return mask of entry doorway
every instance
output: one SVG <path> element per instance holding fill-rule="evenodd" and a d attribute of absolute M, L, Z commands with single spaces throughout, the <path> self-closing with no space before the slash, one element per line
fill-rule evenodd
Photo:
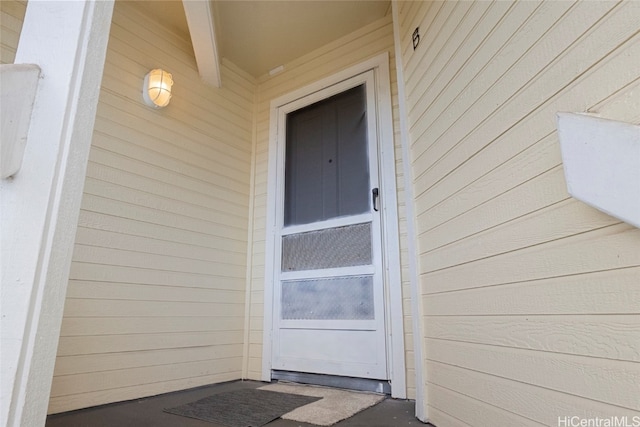
<path fill-rule="evenodd" d="M 390 304 L 390 286 L 400 286 L 395 185 L 393 158 L 391 171 L 381 159 L 381 132 L 381 116 L 379 85 L 380 76 L 373 67 L 306 92 L 298 92 L 272 109 L 272 124 L 276 129 L 275 146 L 270 154 L 270 187 L 268 225 L 273 227 L 267 243 L 267 285 L 265 291 L 265 337 L 268 341 L 265 347 L 263 368 L 268 367 L 268 379 L 287 373 L 312 377 L 327 376 L 349 379 L 367 379 L 384 382 L 395 381 L 394 366 L 403 366 L 397 384 L 402 384 L 403 391 L 392 394 L 400 398 L 404 393 L 404 340 L 396 336 L 391 340 L 391 328 L 392 318 L 402 318 L 401 304 Z M 395 223 L 387 228 L 388 212 L 393 210 Z M 394 278 L 389 267 L 394 261 L 398 271 Z M 392 308 L 400 309 L 400 316 L 393 316 Z M 399 352 L 402 360 L 393 362 Z"/>

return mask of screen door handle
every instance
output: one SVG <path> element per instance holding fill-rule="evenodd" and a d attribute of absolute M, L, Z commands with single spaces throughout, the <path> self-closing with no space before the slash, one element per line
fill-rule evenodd
<path fill-rule="evenodd" d="M 374 211 L 378 211 L 379 210 L 378 208 L 379 190 L 378 188 L 374 188 L 373 190 L 372 188 L 372 202 Z"/>

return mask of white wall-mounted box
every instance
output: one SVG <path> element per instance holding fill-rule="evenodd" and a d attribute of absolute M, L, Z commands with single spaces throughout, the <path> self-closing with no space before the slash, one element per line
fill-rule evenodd
<path fill-rule="evenodd" d="M 557 113 L 558 131 L 566 180 L 569 194 L 579 200 L 610 215 L 640 228 L 640 126 L 631 124 L 604 119 L 585 114 L 567 113 Z"/>
<path fill-rule="evenodd" d="M 0 69 L 0 115 L 1 119 L 0 158 L 0 178 L 5 179 L 17 173 L 21 166 L 28 135 L 30 121 L 41 69 L 37 65 L 29 64 L 1 64 Z"/>

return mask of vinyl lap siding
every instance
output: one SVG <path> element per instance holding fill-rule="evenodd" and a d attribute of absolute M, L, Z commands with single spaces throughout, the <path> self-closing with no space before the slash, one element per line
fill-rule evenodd
<path fill-rule="evenodd" d="M 255 180 L 254 193 L 252 261 L 250 271 L 251 282 L 248 362 L 246 373 L 248 378 L 261 379 L 264 301 L 265 233 L 267 195 L 267 181 L 270 101 L 277 97 L 314 82 L 386 51 L 390 53 L 391 80 L 394 128 L 398 130 L 398 104 L 395 65 L 393 54 L 393 29 L 390 15 L 382 19 L 285 65 L 285 71 L 272 77 L 265 76 L 259 80 L 256 120 Z M 399 206 L 401 253 L 403 272 L 404 319 L 407 375 L 407 392 L 410 397 L 415 397 L 415 390 L 409 284 L 407 251 L 403 188 L 402 160 L 398 137 L 396 137 L 396 166 Z"/>
<path fill-rule="evenodd" d="M 116 2 L 99 104 L 86 179 L 49 409 L 53 413 L 240 378 L 242 374 L 246 263 L 254 89 L 254 80 L 228 63 L 222 65 L 223 89 L 211 89 L 200 82 L 188 35 L 174 33 L 143 15 L 133 2 Z M 150 69 L 159 67 L 172 73 L 175 81 L 171 104 L 161 111 L 144 106 L 141 97 L 142 78 Z"/>
<path fill-rule="evenodd" d="M 425 364 L 429 419 L 438 426 L 489 425 L 558 425 L 558 417 L 577 416 L 584 418 L 638 415 L 640 405 L 640 231 L 569 197 L 566 190 L 555 126 L 556 111 L 590 112 L 612 119 L 640 124 L 640 2 L 476 2 L 399 2 L 414 189 L 426 359 Z M 422 40 L 415 53 L 411 45 L 411 34 L 419 26 Z"/>
<path fill-rule="evenodd" d="M 0 64 L 12 64 L 14 60 L 26 9 L 27 1 L 3 0 L 0 3 Z"/>

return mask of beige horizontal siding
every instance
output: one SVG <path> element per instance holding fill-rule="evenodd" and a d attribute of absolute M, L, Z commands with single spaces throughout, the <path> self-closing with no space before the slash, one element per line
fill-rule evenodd
<path fill-rule="evenodd" d="M 0 3 L 0 64 L 12 64 L 14 61 L 26 9 L 27 1 L 19 0 L 2 0 Z"/>
<path fill-rule="evenodd" d="M 609 119 L 640 123 L 640 3 L 636 2 L 399 2 L 402 51 L 409 118 L 419 260 L 420 288 L 424 310 L 422 317 L 426 354 L 427 411 L 431 420 L 438 426 L 479 425 L 557 425 L 557 416 L 605 417 L 637 414 L 640 409 L 640 289 L 640 232 L 568 196 L 556 132 L 555 113 L 561 111 L 592 112 Z M 411 34 L 419 25 L 421 42 L 415 52 L 411 46 Z"/>
<path fill-rule="evenodd" d="M 390 52 L 390 62 L 393 114 L 394 124 L 398 122 L 398 105 L 395 66 L 393 47 L 393 27 L 390 15 L 285 65 L 283 72 L 272 77 L 264 76 L 259 80 L 256 126 L 255 175 L 253 218 L 253 236 L 251 272 L 250 321 L 247 374 L 249 378 L 260 379 L 262 366 L 262 344 L 264 301 L 265 239 L 269 133 L 269 106 L 272 99 L 319 80 L 383 52 Z M 412 343 L 409 279 L 407 272 L 408 267 L 404 203 L 402 201 L 398 209 L 400 221 L 402 258 L 405 338 L 406 346 L 405 358 L 407 362 L 407 392 L 410 397 L 415 397 L 415 388 Z M 396 125 L 395 124 L 397 188 L 399 200 L 404 201 L 403 192 L 402 159 Z"/>
<path fill-rule="evenodd" d="M 529 420 L 527 425 L 539 425 L 554 426 L 558 425 L 558 416 L 563 417 L 567 414 L 581 418 L 607 418 L 627 416 L 631 420 L 638 412 L 634 410 L 616 405 L 611 405 L 584 397 L 523 383 L 502 377 L 455 366 L 436 362 L 429 362 L 430 382 L 437 386 L 458 392 L 474 399 L 480 404 L 481 411 L 493 411 L 493 407 L 518 415 L 523 418 Z M 589 375 L 589 371 L 582 374 Z"/>
<path fill-rule="evenodd" d="M 248 221 L 253 114 L 254 80 L 230 64 L 222 64 L 223 89 L 211 89 L 200 82 L 189 39 L 148 19 L 133 1 L 116 3 L 85 185 L 51 395 L 49 411 L 53 413 L 241 378 L 242 373 Z M 171 104 L 161 111 L 144 106 L 140 94 L 143 76 L 151 69 L 160 67 L 172 73 L 175 82 Z"/>

